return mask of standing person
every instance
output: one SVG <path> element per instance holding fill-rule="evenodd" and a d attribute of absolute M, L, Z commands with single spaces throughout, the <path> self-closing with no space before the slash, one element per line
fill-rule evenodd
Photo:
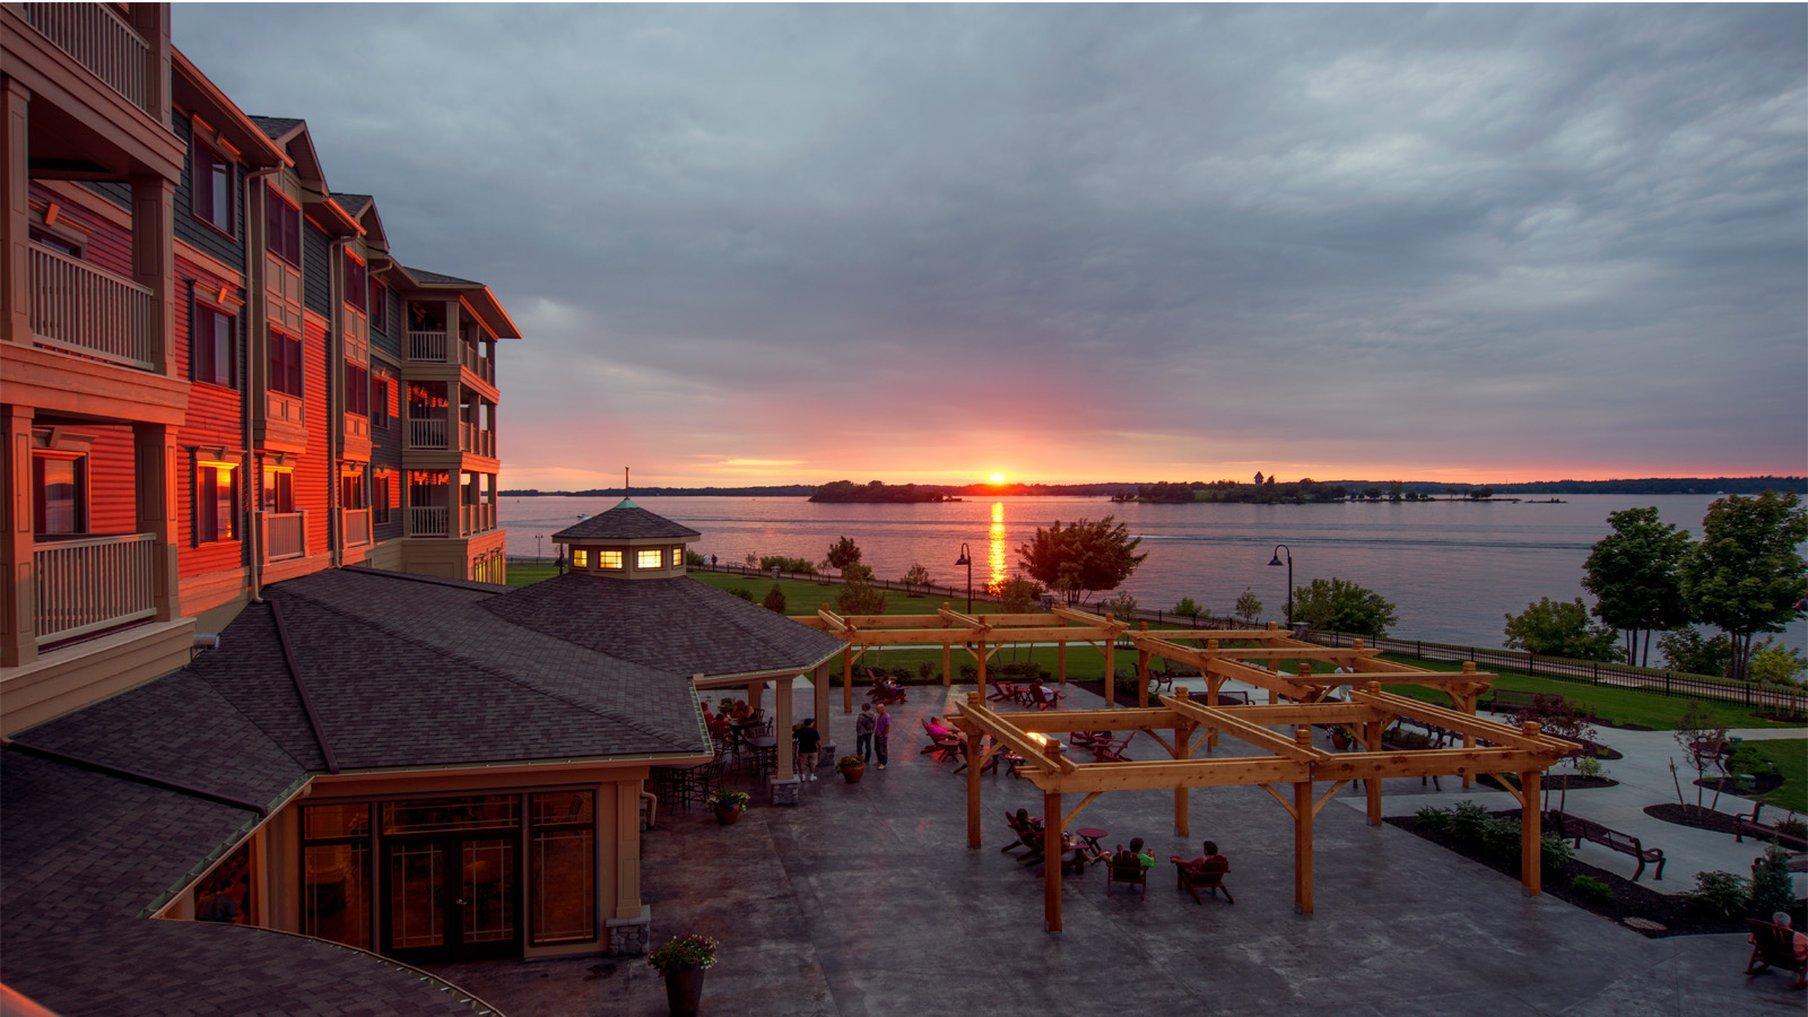
<path fill-rule="evenodd" d="M 877 765 L 880 770 L 885 770 L 888 762 L 888 740 L 891 727 L 891 717 L 885 705 L 880 703 L 876 708 L 876 715 L 873 736 L 873 747 L 877 760 Z"/>
<path fill-rule="evenodd" d="M 809 781 L 817 781 L 817 759 L 821 736 L 815 725 L 815 718 L 809 718 L 804 720 L 795 735 L 798 765 L 802 779 Z"/>
<path fill-rule="evenodd" d="M 873 755 L 873 735 L 876 725 L 876 719 L 872 712 L 872 703 L 862 703 L 860 715 L 856 719 L 856 751 L 863 761 L 871 763 Z"/>

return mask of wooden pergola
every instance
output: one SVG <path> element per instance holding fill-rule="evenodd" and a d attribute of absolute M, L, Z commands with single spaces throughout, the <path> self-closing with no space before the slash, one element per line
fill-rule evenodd
<path fill-rule="evenodd" d="M 794 620 L 837 636 L 846 643 L 842 656 L 844 714 L 853 712 L 853 666 L 870 648 L 890 646 L 941 646 L 943 686 L 953 682 L 953 650 L 958 646 L 975 660 L 979 694 L 984 698 L 986 691 L 988 662 L 1003 646 L 1054 643 L 1057 647 L 1057 677 L 1062 685 L 1067 680 L 1067 649 L 1070 642 L 1095 646 L 1103 653 L 1108 700 L 1113 680 L 1116 643 L 1129 628 L 1128 624 L 1111 618 L 1063 606 L 1037 613 L 970 615 L 952 610 L 945 602 L 935 614 L 885 615 L 840 615 L 823 606 L 814 616 L 792 616 Z"/>
<path fill-rule="evenodd" d="M 1349 702 L 1316 700 L 1262 705 L 1217 706 L 1198 702 L 1184 689 L 1139 708 L 1003 713 L 989 708 L 981 692 L 971 693 L 951 717 L 978 749 L 966 768 L 968 847 L 976 850 L 982 843 L 982 772 L 987 758 L 1008 748 L 1026 760 L 1020 772 L 1043 792 L 1045 925 L 1050 933 L 1062 930 L 1060 833 L 1105 792 L 1172 788 L 1175 833 L 1189 836 L 1189 793 L 1194 787 L 1257 786 L 1275 798 L 1293 822 L 1295 907 L 1303 915 L 1313 911 L 1313 819 L 1343 786 L 1359 779 L 1365 783 L 1369 824 L 1380 824 L 1382 778 L 1495 772 L 1521 805 L 1521 881 L 1528 895 L 1540 893 L 1541 821 L 1539 797 L 1542 773 L 1576 747 L 1570 742 L 1542 734 L 1534 721 L 1515 727 L 1384 691 L 1380 679 L 1366 677 Z M 1082 730 L 1141 731 L 1167 751 L 1168 759 L 1081 763 L 1066 757 L 1059 734 Z M 1463 748 L 1382 751 L 1381 732 L 1395 717 L 1407 717 L 1462 733 L 1468 742 Z M 1327 752 L 1312 745 L 1311 725 L 1337 725 L 1358 733 L 1359 751 Z M 1255 756 L 1195 758 L 1194 749 L 1223 733 L 1258 750 Z M 1077 794 L 1079 801 L 1067 810 L 1064 803 Z M 1517 775 L 1516 790 L 1506 775 Z"/>

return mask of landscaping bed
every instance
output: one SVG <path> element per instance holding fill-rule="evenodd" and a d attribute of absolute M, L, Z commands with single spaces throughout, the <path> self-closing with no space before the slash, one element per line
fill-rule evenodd
<path fill-rule="evenodd" d="M 1717 791 L 1749 798 L 1762 796 L 1782 786 L 1786 782 L 1782 774 L 1749 774 L 1742 778 L 1697 778 L 1691 783 L 1709 791 Z"/>
<path fill-rule="evenodd" d="M 1674 803 L 1664 803 L 1645 807 L 1642 811 L 1652 818 L 1687 827 L 1732 835 L 1736 834 L 1736 823 L 1733 815 L 1708 808 Z M 1760 844 L 1773 842 L 1774 838 L 1749 832 L 1744 835 L 1744 839 Z M 1767 823 L 1771 820 L 1768 808 L 1762 817 Z M 1782 813 L 1775 818 L 1782 819 L 1788 813 Z"/>
<path fill-rule="evenodd" d="M 1604 788 L 1618 786 L 1619 782 L 1609 777 L 1572 774 L 1566 776 L 1546 773 L 1542 785 L 1548 796 L 1556 796 L 1564 791 L 1567 780 L 1567 791 L 1574 791 Z M 1489 786 L 1499 788 L 1501 783 L 1493 773 L 1485 773 L 1477 776 L 1476 782 Z"/>
<path fill-rule="evenodd" d="M 1621 875 L 1571 858 L 1558 864 L 1549 864 L 1549 848 L 1542 881 L 1543 892 L 1621 925 L 1630 917 L 1661 923 L 1663 931 L 1632 929 L 1651 938 L 1744 932 L 1744 918 L 1731 918 L 1706 910 L 1684 895 L 1661 893 L 1647 885 L 1648 879 L 1636 883 Z M 1516 840 L 1509 851 L 1490 849 L 1483 841 L 1459 835 L 1446 828 L 1426 828 L 1417 816 L 1388 818 L 1384 821 L 1515 879 L 1520 875 Z M 1511 823 L 1516 838 L 1520 809 L 1489 812 L 1490 817 Z M 1798 902 L 1791 913 L 1799 928 L 1805 917 L 1805 902 Z M 1578 883 L 1578 876 L 1599 884 L 1591 891 L 1589 882 Z"/>

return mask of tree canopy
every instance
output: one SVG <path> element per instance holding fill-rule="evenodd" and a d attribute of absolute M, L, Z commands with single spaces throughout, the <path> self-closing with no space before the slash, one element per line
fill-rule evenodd
<path fill-rule="evenodd" d="M 1712 503 L 1704 519 L 1702 536 L 1685 561 L 1681 575 L 1681 589 L 1692 618 L 1724 630 L 1733 642 L 1729 676 L 1742 680 L 1746 678 L 1754 633 L 1781 631 L 1787 623 L 1802 616 L 1802 602 L 1808 595 L 1808 567 L 1797 547 L 1808 539 L 1808 515 L 1796 494 L 1767 491 L 1754 498 L 1731 496 Z"/>
<path fill-rule="evenodd" d="M 1688 534 L 1678 527 L 1662 522 L 1655 507 L 1642 507 L 1613 512 L 1607 518 L 1612 531 L 1594 545 L 1584 566 L 1583 587 L 1596 598 L 1594 614 L 1609 626 L 1624 632 L 1627 661 L 1649 663 L 1651 632 L 1675 629 L 1689 621 L 1687 606 L 1682 594 L 1682 568 L 1693 544 Z M 1643 633 L 1642 655 L 1639 640 Z"/>
<path fill-rule="evenodd" d="M 1131 536 L 1126 526 L 1108 515 L 1097 521 L 1082 519 L 1065 526 L 1058 519 L 1048 528 L 1038 528 L 1032 538 L 1018 549 L 1020 565 L 1029 576 L 1060 595 L 1069 605 L 1079 603 L 1095 592 L 1117 589 L 1140 565 L 1148 554 L 1136 552 L 1141 538 Z"/>
<path fill-rule="evenodd" d="M 1580 597 L 1570 601 L 1554 600 L 1547 596 L 1530 605 L 1518 615 L 1506 615 L 1506 647 L 1526 650 L 1533 653 L 1587 660 L 1609 661 L 1622 658 L 1615 644 L 1619 641 L 1614 629 L 1592 623 L 1588 609 Z"/>
<path fill-rule="evenodd" d="M 842 536 L 831 545 L 826 554 L 825 559 L 828 565 L 838 570 L 844 571 L 851 565 L 858 564 L 862 557 L 862 551 L 852 539 L 846 536 Z"/>
<path fill-rule="evenodd" d="M 1332 578 L 1316 580 L 1295 590 L 1294 620 L 1316 629 L 1377 636 L 1385 635 L 1387 630 L 1397 622 L 1396 606 L 1377 592 L 1351 581 Z"/>

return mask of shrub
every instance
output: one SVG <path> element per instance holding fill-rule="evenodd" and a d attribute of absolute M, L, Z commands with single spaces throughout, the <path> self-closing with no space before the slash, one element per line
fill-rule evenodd
<path fill-rule="evenodd" d="M 1570 882 L 1570 889 L 1578 897 L 1597 903 L 1605 903 L 1612 900 L 1614 895 L 1612 888 L 1605 881 L 1585 875 L 1578 875 Z"/>
<path fill-rule="evenodd" d="M 1808 821 L 1792 814 L 1786 818 L 1775 823 L 1774 828 L 1780 833 L 1799 838 L 1808 838 Z"/>
<path fill-rule="evenodd" d="M 1491 819 L 1484 807 L 1473 801 L 1462 801 L 1451 807 L 1448 828 L 1452 835 L 1468 840 L 1480 840 L 1485 826 Z"/>
<path fill-rule="evenodd" d="M 844 615 L 876 615 L 885 613 L 886 599 L 884 591 L 869 582 L 861 581 L 850 581 L 843 584 L 836 597 L 835 602 L 837 611 Z"/>
<path fill-rule="evenodd" d="M 734 587 L 727 590 L 730 595 L 742 599 L 751 603 L 754 599 L 752 592 L 748 589 L 744 587 Z"/>
<path fill-rule="evenodd" d="M 700 552 L 686 548 L 684 555 L 684 559 L 687 567 L 704 567 L 707 563 L 708 559 Z"/>
<path fill-rule="evenodd" d="M 846 536 L 842 536 L 830 546 L 824 558 L 830 566 L 844 572 L 852 565 L 860 563 L 862 558 L 862 551 L 852 539 Z"/>
<path fill-rule="evenodd" d="M 916 670 L 917 677 L 925 680 L 931 678 L 934 674 L 935 668 L 933 663 L 928 660 L 923 660 L 918 663 Z"/>
<path fill-rule="evenodd" d="M 1438 807 L 1428 806 L 1418 810 L 1415 816 L 1417 829 L 1433 832 L 1443 832 L 1448 830 L 1450 825 L 1450 810 Z"/>
<path fill-rule="evenodd" d="M 786 596 L 778 584 L 774 583 L 762 599 L 761 604 L 766 608 L 780 614 L 784 614 L 786 610 Z"/>
<path fill-rule="evenodd" d="M 1767 848 L 1764 855 L 1754 863 L 1751 883 L 1749 908 L 1752 914 L 1763 916 L 1789 911 L 1794 903 L 1793 883 L 1789 868 L 1789 853 L 1773 845 Z"/>
<path fill-rule="evenodd" d="M 811 575 L 816 574 L 816 567 L 807 558 L 776 555 L 767 555 L 759 558 L 758 564 L 761 571 L 770 571 L 777 567 L 781 572 Z"/>
<path fill-rule="evenodd" d="M 841 769 L 866 766 L 865 761 L 861 756 L 849 754 L 841 757 L 837 763 L 837 767 Z"/>
<path fill-rule="evenodd" d="M 748 793 L 736 790 L 719 788 L 711 793 L 708 799 L 709 805 L 714 808 L 745 809 L 752 799 Z"/>
<path fill-rule="evenodd" d="M 1730 918 L 1742 915 L 1751 896 L 1750 881 L 1732 873 L 1718 870 L 1697 873 L 1695 889 L 1685 892 L 1685 896 L 1699 908 L 1717 916 Z"/>
<path fill-rule="evenodd" d="M 1047 592 L 1042 585 L 1027 577 L 1015 576 L 988 585 L 987 591 L 999 601 L 1002 611 L 1006 613 L 1027 613 L 1039 606 Z"/>
<path fill-rule="evenodd" d="M 1587 607 L 1579 597 L 1571 601 L 1553 600 L 1547 596 L 1530 605 L 1518 615 L 1506 615 L 1505 646 L 1535 653 L 1576 659 L 1609 661 L 1621 659 L 1623 655 L 1618 645 L 1621 639 L 1615 630 L 1592 622 Z"/>
<path fill-rule="evenodd" d="M 1197 620 L 1198 617 L 1204 613 L 1200 605 L 1190 597 L 1183 597 L 1171 608 L 1171 613 L 1179 617 Z"/>
<path fill-rule="evenodd" d="M 676 937 L 648 954 L 648 964 L 664 974 L 687 969 L 707 969 L 716 963 L 716 954 L 719 944 L 716 940 L 694 933 L 680 937 Z"/>
<path fill-rule="evenodd" d="M 1541 844 L 1541 865 L 1544 871 L 1557 872 L 1570 863 L 1574 856 L 1574 850 L 1570 842 L 1557 835 L 1550 833 L 1543 833 Z"/>
<path fill-rule="evenodd" d="M 1293 617 L 1296 623 L 1304 623 L 1315 629 L 1380 636 L 1397 623 L 1396 606 L 1380 594 L 1356 583 L 1336 578 L 1320 579 L 1296 589 Z"/>
<path fill-rule="evenodd" d="M 1101 599 L 1097 606 L 1100 612 L 1122 620 L 1132 619 L 1137 609 L 1137 599 L 1126 591 L 1120 591 L 1110 597 Z"/>
<path fill-rule="evenodd" d="M 912 564 L 900 580 L 907 589 L 920 589 L 928 587 L 931 582 L 931 577 L 927 567 L 919 562 Z"/>

